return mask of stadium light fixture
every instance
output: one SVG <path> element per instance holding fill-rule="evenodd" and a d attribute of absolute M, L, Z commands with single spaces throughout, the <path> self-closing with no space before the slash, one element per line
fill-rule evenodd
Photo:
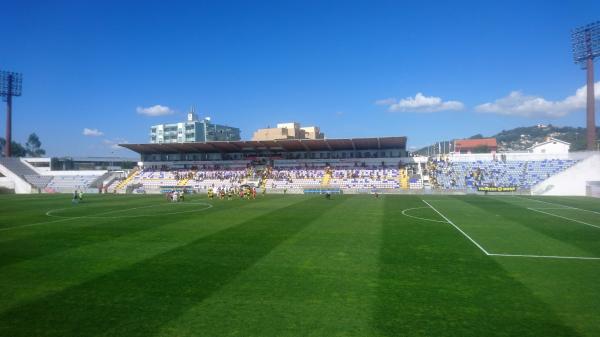
<path fill-rule="evenodd" d="M 574 29 L 571 36 L 572 42 L 572 47 L 574 62 L 587 70 L 587 121 L 586 125 L 587 129 L 587 150 L 594 150 L 596 142 L 595 104 L 594 87 L 594 59 L 600 55 L 600 20 L 596 22 Z"/>
<path fill-rule="evenodd" d="M 11 148 L 12 140 L 11 136 L 12 120 L 12 98 L 15 96 L 21 96 L 22 92 L 22 74 L 14 72 L 4 71 L 0 71 L 0 95 L 3 100 L 7 102 L 6 132 L 6 138 L 5 153 L 6 157 L 11 157 Z"/>

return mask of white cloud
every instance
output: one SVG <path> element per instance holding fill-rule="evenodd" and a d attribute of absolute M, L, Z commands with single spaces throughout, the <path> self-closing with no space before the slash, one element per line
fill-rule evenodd
<path fill-rule="evenodd" d="M 375 104 L 378 105 L 391 105 L 396 103 L 398 101 L 394 98 L 385 98 L 387 99 L 383 99 L 375 101 Z"/>
<path fill-rule="evenodd" d="M 118 145 L 121 144 L 125 144 L 129 143 L 127 140 L 119 138 L 111 140 L 112 139 L 105 139 L 104 138 L 103 143 L 111 149 L 116 150 L 122 150 L 123 148 Z"/>
<path fill-rule="evenodd" d="M 586 85 L 576 90 L 575 94 L 559 101 L 551 101 L 539 96 L 526 95 L 519 91 L 513 91 L 508 96 L 498 99 L 493 102 L 481 104 L 475 107 L 476 112 L 526 117 L 536 117 L 557 118 L 565 116 L 570 113 L 586 108 Z M 596 82 L 594 86 L 596 100 L 600 99 L 600 82 Z"/>
<path fill-rule="evenodd" d="M 462 110 L 464 107 L 464 103 L 457 101 L 443 101 L 442 98 L 433 96 L 426 96 L 419 92 L 413 97 L 408 97 L 398 100 L 394 98 L 389 98 L 376 101 L 375 104 L 388 106 L 388 110 L 392 112 L 412 112 L 425 113 L 455 110 Z"/>
<path fill-rule="evenodd" d="M 166 106 L 158 105 L 154 105 L 154 106 L 143 108 L 145 107 L 137 107 L 136 110 L 138 114 L 140 114 L 148 116 L 158 116 L 169 115 L 174 113 L 174 110 L 173 110 Z"/>
<path fill-rule="evenodd" d="M 97 129 L 84 128 L 82 134 L 85 136 L 89 136 L 93 137 L 102 136 L 104 133 L 100 131 Z"/>

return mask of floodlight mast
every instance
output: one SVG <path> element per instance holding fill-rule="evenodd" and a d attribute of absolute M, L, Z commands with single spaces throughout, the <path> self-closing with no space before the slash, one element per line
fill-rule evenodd
<path fill-rule="evenodd" d="M 0 71 L 0 95 L 7 103 L 6 130 L 6 143 L 4 148 L 6 157 L 11 157 L 12 132 L 12 100 L 13 96 L 21 96 L 22 80 L 22 75 L 19 73 L 4 71 Z"/>
<path fill-rule="evenodd" d="M 576 64 L 580 64 L 587 71 L 587 96 L 586 105 L 587 149 L 594 150 L 596 146 L 595 100 L 594 85 L 594 59 L 600 55 L 600 21 L 598 21 L 576 29 L 572 33 L 572 40 L 574 60 Z"/>

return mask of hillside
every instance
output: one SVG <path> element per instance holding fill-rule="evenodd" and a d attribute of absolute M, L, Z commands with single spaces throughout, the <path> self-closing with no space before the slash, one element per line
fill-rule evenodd
<path fill-rule="evenodd" d="M 503 130 L 497 134 L 490 136 L 497 139 L 500 150 L 505 151 L 519 151 L 526 150 L 537 142 L 543 142 L 547 137 L 551 137 L 571 143 L 571 151 L 576 151 L 585 150 L 586 146 L 586 129 L 579 127 L 558 127 L 551 125 L 536 125 L 538 126 L 522 127 L 509 130 Z"/>
<path fill-rule="evenodd" d="M 524 151 L 536 143 L 544 141 L 547 137 L 551 137 L 571 143 L 571 151 L 578 151 L 585 150 L 586 146 L 586 129 L 581 127 L 558 127 L 551 125 L 540 125 L 525 127 L 520 127 L 508 130 L 504 130 L 494 135 L 486 136 L 479 134 L 469 137 L 471 139 L 492 137 L 498 140 L 499 151 Z M 421 154 L 427 154 L 427 146 L 414 152 Z M 429 146 L 431 151 L 436 151 L 440 148 L 437 144 Z M 446 141 L 442 143 L 442 148 L 448 150 L 448 143 L 453 141 Z M 600 135 L 600 128 L 597 128 L 597 135 Z"/>

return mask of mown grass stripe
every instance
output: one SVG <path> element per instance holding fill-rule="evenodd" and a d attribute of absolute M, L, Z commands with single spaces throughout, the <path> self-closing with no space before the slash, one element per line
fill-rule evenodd
<path fill-rule="evenodd" d="M 11 309 L 0 316 L 0 335 L 13 336 L 49 336 L 113 334 L 128 336 L 150 336 L 165 322 L 178 316 L 188 308 L 202 301 L 259 260 L 280 244 L 294 235 L 307 225 L 305 221 L 296 221 L 299 213 L 304 214 L 303 220 L 314 219 L 327 209 L 322 200 L 308 199 L 229 228 L 138 263 L 126 269 L 119 270 L 31 303 Z"/>
<path fill-rule="evenodd" d="M 376 300 L 377 264 L 383 200 L 372 198 L 368 199 L 358 196 L 334 196 L 332 200 L 321 200 L 328 209 L 316 218 L 304 218 L 302 214 L 298 214 L 298 221 L 307 221 L 307 226 L 295 235 L 281 244 L 264 257 L 206 300 L 192 308 L 162 328 L 158 336 L 194 336 L 200 331 L 212 336 L 235 335 L 242 321 L 243 330 L 237 332 L 242 336 L 297 336 L 309 334 L 315 336 L 371 336 L 375 334 L 371 325 L 371 317 Z"/>
<path fill-rule="evenodd" d="M 0 312 L 25 301 L 29 301 L 86 281 L 102 275 L 176 248 L 206 236 L 300 201 L 300 198 L 289 198 L 276 200 L 268 199 L 241 203 L 234 206 L 245 217 L 230 217 L 232 204 L 220 203 L 212 210 L 218 209 L 209 215 L 205 214 L 201 217 L 188 217 L 176 219 L 155 219 L 150 228 L 114 237 L 108 240 L 100 240 L 99 236 L 86 233 L 86 240 L 99 240 L 77 246 L 78 239 L 73 243 L 66 237 L 49 238 L 51 242 L 41 241 L 33 246 L 40 246 L 39 256 L 0 268 Z M 115 222 L 110 226 L 118 230 L 128 230 L 134 224 Z M 59 240 L 55 246 L 53 239 Z M 39 251 L 34 250 L 30 255 Z M 4 252 L 11 252 L 8 248 Z"/>
<path fill-rule="evenodd" d="M 564 325 L 547 305 L 537 299 L 531 291 L 512 277 L 493 259 L 472 248 L 471 243 L 456 235 L 456 231 L 452 227 L 412 219 L 400 222 L 393 214 L 400 203 L 404 207 L 418 206 L 421 201 L 398 198 L 386 198 L 383 224 L 379 279 L 379 305 L 376 318 L 376 326 L 381 336 L 570 336 L 577 336 L 576 332 Z"/>

